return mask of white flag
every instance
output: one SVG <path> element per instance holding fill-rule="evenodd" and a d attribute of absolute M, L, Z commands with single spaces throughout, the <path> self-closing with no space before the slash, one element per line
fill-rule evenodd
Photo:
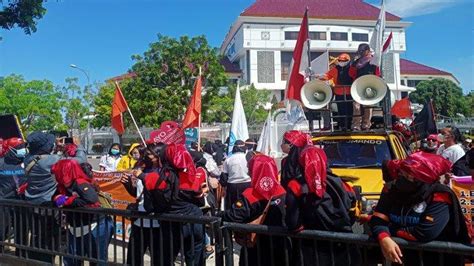
<path fill-rule="evenodd" d="M 231 154 L 235 141 L 238 140 L 246 141 L 249 138 L 248 129 L 246 118 L 240 95 L 240 87 L 238 82 L 236 90 L 232 120 L 231 128 L 230 133 L 229 146 L 228 153 Z"/>
<path fill-rule="evenodd" d="M 376 65 L 380 67 L 381 66 L 382 56 L 383 44 L 384 46 L 383 40 L 385 28 L 385 9 L 384 5 L 383 0 L 382 1 L 382 5 L 381 5 L 379 17 L 376 23 L 373 34 L 372 35 L 370 41 L 370 46 L 374 51 L 374 55 L 372 59 L 371 60 L 371 64 Z"/>
<path fill-rule="evenodd" d="M 322 54 L 316 58 L 312 61 L 311 62 L 311 69 L 313 73 L 317 76 L 324 75 L 329 69 L 329 53 L 327 50 L 326 52 Z"/>
<path fill-rule="evenodd" d="M 266 155 L 270 155 L 271 149 L 271 112 L 270 110 L 266 121 L 265 122 L 264 126 L 262 129 L 256 150 Z"/>

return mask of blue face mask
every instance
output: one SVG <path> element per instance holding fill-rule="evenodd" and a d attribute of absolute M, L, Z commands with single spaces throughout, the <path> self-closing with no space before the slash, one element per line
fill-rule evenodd
<path fill-rule="evenodd" d="M 117 149 L 111 149 L 111 153 L 112 155 L 116 155 L 120 154 L 120 151 Z"/>
<path fill-rule="evenodd" d="M 15 150 L 17 151 L 15 153 L 18 158 L 23 158 L 25 157 L 27 153 L 27 149 L 26 148 L 22 148 L 22 149 Z"/>

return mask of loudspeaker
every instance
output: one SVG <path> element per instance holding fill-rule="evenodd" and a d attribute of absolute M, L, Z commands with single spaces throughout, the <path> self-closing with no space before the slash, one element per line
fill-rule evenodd
<path fill-rule="evenodd" d="M 4 140 L 15 137 L 24 139 L 19 123 L 16 116 L 14 115 L 0 115 L 0 138 L 4 139 Z"/>
<path fill-rule="evenodd" d="M 303 104 L 306 108 L 315 110 L 323 108 L 329 103 L 333 96 L 332 92 L 331 87 L 324 82 L 320 80 L 314 80 L 307 83 L 302 87 L 301 92 L 301 99 Z"/>
<path fill-rule="evenodd" d="M 351 95 L 354 100 L 355 101 L 363 105 L 374 105 L 382 101 L 385 96 L 387 92 L 387 85 L 384 80 L 377 76 L 373 75 L 365 75 L 360 77 L 354 81 L 351 87 Z"/>

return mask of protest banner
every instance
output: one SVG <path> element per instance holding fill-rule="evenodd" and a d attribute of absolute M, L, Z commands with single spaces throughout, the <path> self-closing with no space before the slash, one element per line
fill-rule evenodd
<path fill-rule="evenodd" d="M 465 177 L 453 177 L 451 180 L 451 188 L 455 193 L 459 200 L 461 206 L 462 212 L 466 218 L 468 229 L 471 233 L 472 237 L 474 233 L 474 182 L 470 175 Z"/>
<path fill-rule="evenodd" d="M 118 209 L 125 210 L 128 204 L 137 202 L 135 198 L 129 195 L 125 188 L 120 181 L 124 172 L 113 172 L 97 171 L 93 171 L 93 179 L 98 185 L 101 191 L 107 194 L 112 198 L 112 202 L 115 208 Z M 131 228 L 131 221 L 127 219 L 123 219 L 117 215 L 116 231 L 117 239 L 125 239 L 127 242 L 129 237 Z"/>

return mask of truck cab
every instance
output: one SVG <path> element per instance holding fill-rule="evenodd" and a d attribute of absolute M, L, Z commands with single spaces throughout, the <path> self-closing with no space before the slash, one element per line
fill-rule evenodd
<path fill-rule="evenodd" d="M 328 160 L 328 166 L 333 173 L 348 180 L 355 186 L 360 186 L 362 194 L 366 199 L 370 199 L 377 200 L 382 189 L 384 182 L 382 176 L 382 162 L 386 160 L 402 159 L 407 157 L 408 151 L 402 141 L 403 138 L 399 132 L 382 129 L 377 130 L 354 132 L 314 132 L 312 140 L 315 145 L 323 149 L 326 153 Z"/>

